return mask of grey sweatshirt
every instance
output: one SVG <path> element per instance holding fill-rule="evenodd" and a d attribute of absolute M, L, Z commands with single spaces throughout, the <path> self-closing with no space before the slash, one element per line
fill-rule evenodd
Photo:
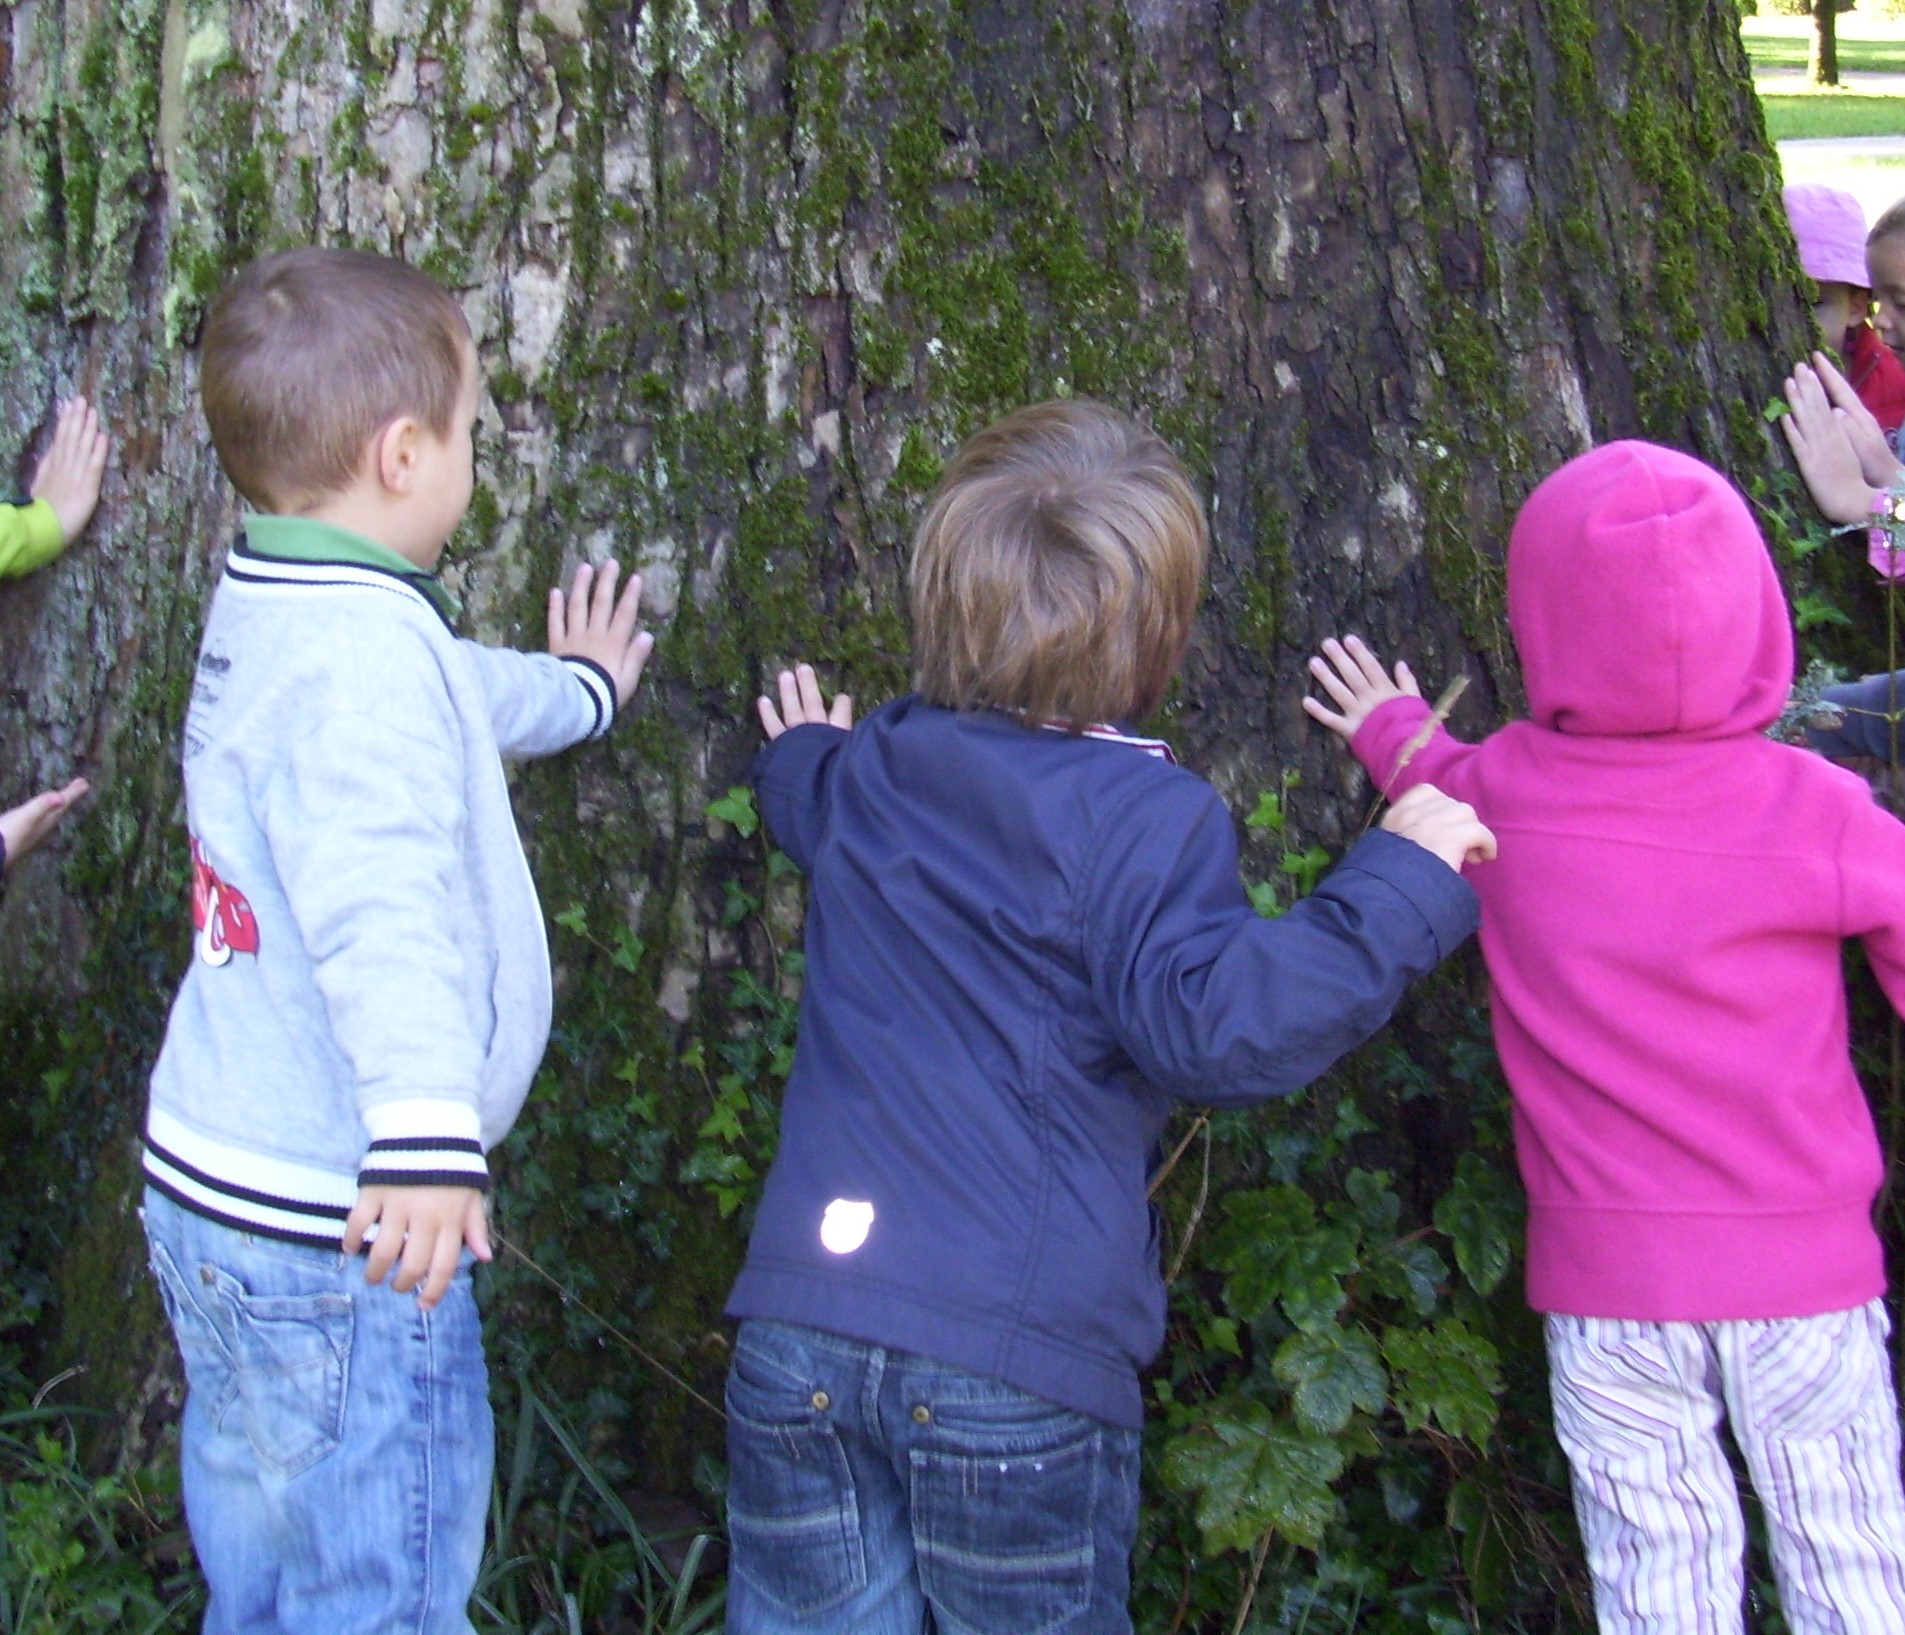
<path fill-rule="evenodd" d="M 361 1183 L 487 1185 L 486 1151 L 510 1129 L 545 1048 L 552 1007 L 542 915 L 513 819 L 501 758 L 548 754 L 610 727 L 616 700 L 611 677 L 590 661 L 493 649 L 456 637 L 417 578 L 372 565 L 374 550 L 327 562 L 258 555 L 240 539 L 213 598 L 185 726 L 184 771 L 194 868 L 194 956 L 175 1002 L 152 1080 L 144 1166 L 150 1183 L 189 1209 L 245 1231 L 335 1247 Z"/>

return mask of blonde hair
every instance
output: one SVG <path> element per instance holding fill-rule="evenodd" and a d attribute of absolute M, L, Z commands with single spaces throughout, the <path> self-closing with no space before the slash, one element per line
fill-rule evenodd
<path fill-rule="evenodd" d="M 947 468 L 913 541 L 910 594 L 919 692 L 936 704 L 958 709 L 991 707 L 1077 730 L 1098 721 L 1136 719 L 1156 708 L 1181 660 L 1201 591 L 1208 542 L 1203 510 L 1179 459 L 1153 432 L 1109 406 L 1086 400 L 1058 400 L 1022 408 L 966 441 Z"/>
<path fill-rule="evenodd" d="M 219 460 L 232 484 L 259 511 L 290 513 L 350 487 L 362 467 L 369 441 L 396 417 L 412 414 L 439 438 L 450 435 L 472 353 L 467 321 L 454 299 L 428 275 L 397 260 L 352 250 L 306 246 L 266 256 L 244 267 L 221 294 L 204 327 L 201 357 L 201 399 Z"/>

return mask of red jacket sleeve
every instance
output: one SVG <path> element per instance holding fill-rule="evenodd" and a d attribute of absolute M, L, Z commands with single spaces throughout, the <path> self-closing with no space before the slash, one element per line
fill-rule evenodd
<path fill-rule="evenodd" d="M 1852 337 L 1846 348 L 1846 375 L 1862 402 L 1871 412 L 1888 437 L 1894 436 L 1905 419 L 1905 367 L 1868 322 L 1850 332 Z"/>

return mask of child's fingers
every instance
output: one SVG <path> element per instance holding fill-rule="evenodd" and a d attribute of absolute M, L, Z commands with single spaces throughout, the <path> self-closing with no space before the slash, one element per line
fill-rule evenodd
<path fill-rule="evenodd" d="M 1372 687 L 1385 688 L 1390 684 L 1388 676 L 1379 660 L 1359 636 L 1351 635 L 1345 638 L 1343 645 L 1364 683 Z"/>
<path fill-rule="evenodd" d="M 76 396 L 62 404 L 58 411 L 50 446 L 62 459 L 71 459 L 77 448 L 87 406 L 83 397 Z"/>
<path fill-rule="evenodd" d="M 766 735 L 770 741 L 777 739 L 786 729 L 786 725 L 769 697 L 762 695 L 757 698 L 757 712 Z"/>
<path fill-rule="evenodd" d="M 1405 661 L 1398 660 L 1395 669 L 1395 685 L 1408 695 L 1418 697 L 1422 696 L 1420 687 L 1410 668 Z"/>
<path fill-rule="evenodd" d="M 611 635 L 622 644 L 632 641 L 639 625 L 640 603 L 643 587 L 643 575 L 632 574 L 623 586 L 620 596 L 615 602 L 609 626 Z"/>
<path fill-rule="evenodd" d="M 380 1194 L 361 1192 L 355 1204 L 347 1216 L 342 1242 L 342 1249 L 346 1255 L 355 1255 L 363 1248 L 365 1232 L 377 1221 L 380 1211 Z"/>
<path fill-rule="evenodd" d="M 850 695 L 842 693 L 836 695 L 827 714 L 829 724 L 845 729 L 851 729 L 853 714 L 853 704 Z"/>
<path fill-rule="evenodd" d="M 405 1222 L 401 1211 L 387 1200 L 376 1216 L 378 1235 L 371 1244 L 365 1267 L 365 1280 L 372 1285 L 384 1283 L 406 1242 Z"/>
<path fill-rule="evenodd" d="M 1309 668 L 1313 676 L 1339 707 L 1347 708 L 1355 701 L 1356 691 L 1342 675 L 1322 658 L 1313 656 L 1309 661 Z M 1324 643 L 1326 654 L 1333 648 L 1339 669 L 1342 665 L 1341 648 L 1331 640 Z"/>
<path fill-rule="evenodd" d="M 1347 717 L 1330 709 L 1318 700 L 1306 695 L 1301 699 L 1302 707 L 1311 717 L 1331 730 L 1346 736 L 1350 724 Z"/>
<path fill-rule="evenodd" d="M 1825 395 L 1842 404 L 1848 399 L 1857 402 L 1856 393 L 1839 369 L 1823 351 L 1814 351 L 1811 360 L 1811 369 Z"/>
<path fill-rule="evenodd" d="M 1815 399 L 1823 403 L 1824 391 L 1818 377 L 1808 363 L 1799 362 L 1784 380 L 1783 389 L 1790 410 L 1796 413 L 1810 412 Z"/>
<path fill-rule="evenodd" d="M 1806 439 L 1804 430 L 1799 426 L 1794 415 L 1789 413 L 1780 417 L 1779 423 L 1786 439 L 1796 456 L 1804 456 Z"/>
<path fill-rule="evenodd" d="M 593 586 L 587 610 L 587 625 L 592 632 L 606 632 L 611 628 L 616 611 L 615 589 L 620 573 L 619 562 L 611 556 L 595 570 Z"/>
<path fill-rule="evenodd" d="M 486 1198 L 479 1194 L 471 1202 L 466 1212 L 462 1240 L 478 1260 L 486 1263 L 494 1259 L 489 1230 Z"/>
<path fill-rule="evenodd" d="M 549 591 L 547 624 L 548 628 L 548 645 L 551 651 L 556 650 L 565 641 L 567 626 L 566 599 L 560 586 L 555 586 Z"/>
<path fill-rule="evenodd" d="M 827 718 L 826 704 L 821 692 L 817 676 L 811 665 L 803 664 L 797 665 L 796 674 L 804 722 L 813 723 L 824 722 Z"/>
<path fill-rule="evenodd" d="M 460 1232 L 439 1230 L 436 1234 L 422 1272 L 418 1298 L 419 1309 L 427 1312 L 439 1303 L 448 1289 L 458 1267 L 463 1241 Z M 401 1278 L 396 1286 L 401 1292 L 404 1286 Z"/>
<path fill-rule="evenodd" d="M 653 633 L 642 631 L 626 646 L 616 672 L 618 707 L 628 701 L 638 686 L 655 644 Z"/>
<path fill-rule="evenodd" d="M 590 592 L 595 572 L 593 565 L 585 561 L 577 565 L 568 594 L 567 621 L 564 632 L 572 638 L 587 628 L 590 606 Z"/>
<path fill-rule="evenodd" d="M 782 670 L 778 676 L 778 688 L 781 719 L 787 727 L 802 723 L 805 718 L 802 712 L 802 704 L 797 676 L 793 670 Z"/>
<path fill-rule="evenodd" d="M 95 411 L 89 407 L 86 414 L 85 432 L 81 442 L 82 460 L 89 479 L 96 481 L 103 473 L 109 453 L 110 440 Z"/>

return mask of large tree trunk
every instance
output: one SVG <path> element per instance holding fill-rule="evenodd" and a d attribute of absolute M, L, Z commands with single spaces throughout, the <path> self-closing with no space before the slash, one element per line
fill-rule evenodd
<path fill-rule="evenodd" d="M 1473 677 L 1456 724 L 1480 732 L 1518 697 L 1501 600 L 1501 551 L 1513 508 L 1539 475 L 1596 439 L 1640 433 L 1690 449 L 1752 480 L 1770 461 L 1761 405 L 1810 335 L 1730 0 L 1347 0 L 1324 6 L 1177 0 L 637 0 L 32 0 L 5 13 L 0 423 L 24 462 L 60 394 L 94 393 L 118 440 L 104 506 L 87 539 L 52 569 L 0 590 L 0 794 L 13 798 L 79 769 L 99 792 L 59 845 L 21 870 L 0 912 L 2 1253 L 46 1304 L 44 1357 L 88 1362 L 97 1399 L 125 1406 L 166 1385 L 132 1219 L 143 1083 L 187 949 L 187 866 L 175 759 L 203 603 L 239 513 L 210 452 L 196 400 L 198 325 L 223 276 L 260 249 L 317 239 L 409 257 L 453 287 L 473 321 L 487 381 L 477 504 L 448 557 L 473 633 L 533 645 L 544 587 L 578 557 L 614 552 L 646 573 L 659 646 L 639 716 L 603 744 L 521 772 L 518 810 L 547 909 L 558 972 L 558 1033 L 525 1125 L 500 1162 L 503 1231 L 670 1366 L 705 1385 L 720 1369 L 719 1304 L 770 1134 L 798 886 L 768 873 L 743 812 L 707 815 L 754 749 L 750 702 L 767 666 L 804 656 L 870 704 L 907 683 L 904 552 L 916 506 L 958 438 L 1008 407 L 1057 392 L 1098 395 L 1145 413 L 1187 456 L 1209 496 L 1215 543 L 1208 608 L 1160 728 L 1240 806 L 1297 770 L 1283 841 L 1251 840 L 1250 867 L 1270 874 L 1283 844 L 1341 846 L 1368 804 L 1357 777 L 1299 711 L 1304 657 L 1324 634 L 1355 628 L 1429 678 Z M 632 1430 L 655 1483 L 679 1485 L 712 1420 L 508 1261 L 495 1296 L 517 1314 L 498 1360 L 645 1386 Z"/>

